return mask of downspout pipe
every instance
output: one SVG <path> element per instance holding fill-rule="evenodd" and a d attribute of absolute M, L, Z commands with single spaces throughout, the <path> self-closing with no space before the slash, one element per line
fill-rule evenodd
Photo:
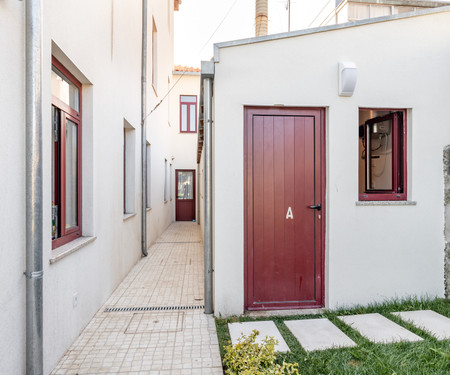
<path fill-rule="evenodd" d="M 42 104 L 41 81 L 42 74 L 41 65 L 41 0 L 29 0 L 25 1 L 26 39 L 25 51 L 26 59 L 26 111 L 26 233 L 26 371 L 26 375 L 38 375 L 43 374 L 43 242 L 43 200 L 42 143 Z"/>
<path fill-rule="evenodd" d="M 197 215 L 196 213 L 197 220 L 196 220 L 198 225 L 200 225 L 200 183 L 199 185 L 200 179 L 200 165 L 201 164 L 197 163 L 197 195 L 196 199 L 197 203 Z"/>
<path fill-rule="evenodd" d="M 204 192 L 205 207 L 204 222 L 204 268 L 205 314 L 213 314 L 213 290 L 212 286 L 213 278 L 212 255 L 212 165 L 212 102 L 214 70 L 214 62 L 202 62 L 202 76 L 204 115 L 204 164 L 204 181 L 205 185 Z"/>
<path fill-rule="evenodd" d="M 147 156 L 146 123 L 147 77 L 147 40 L 148 18 L 148 0 L 142 0 L 142 46 L 141 75 L 141 140 L 141 163 L 142 169 L 141 173 L 142 181 L 142 205 L 141 210 L 142 214 L 141 219 L 141 252 L 143 256 L 148 256 L 147 249 Z"/>

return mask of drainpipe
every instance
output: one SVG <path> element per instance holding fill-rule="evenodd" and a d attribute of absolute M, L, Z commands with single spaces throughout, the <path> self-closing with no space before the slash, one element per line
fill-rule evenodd
<path fill-rule="evenodd" d="M 148 4 L 147 0 L 142 0 L 142 49 L 141 72 L 141 130 L 141 146 L 142 186 L 142 205 L 141 209 L 142 213 L 141 220 L 141 251 L 143 256 L 147 256 L 147 205 L 146 207 L 147 199 L 147 153 L 146 130 L 146 104 L 147 82 L 147 24 Z"/>
<path fill-rule="evenodd" d="M 26 0 L 26 6 L 26 88 L 26 273 L 26 375 L 37 375 L 43 373 L 43 261 L 42 257 L 43 251 L 43 221 L 42 154 L 41 75 L 41 0 Z"/>
<path fill-rule="evenodd" d="M 201 164 L 197 163 L 197 200 L 196 198 L 197 204 L 197 224 L 200 225 L 200 184 L 199 186 L 200 180 L 200 165 Z"/>
<path fill-rule="evenodd" d="M 214 62 L 210 61 L 206 62 L 202 61 L 203 96 L 204 112 L 204 164 L 205 162 L 204 171 L 205 184 L 204 195 L 205 212 L 204 219 L 204 263 L 205 283 L 204 287 L 205 293 L 205 314 L 213 314 L 213 306 L 212 275 L 213 271 L 212 264 L 212 88 L 214 73 Z"/>

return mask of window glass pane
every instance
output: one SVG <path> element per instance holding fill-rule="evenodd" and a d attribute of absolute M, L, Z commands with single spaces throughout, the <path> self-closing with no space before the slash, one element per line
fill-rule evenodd
<path fill-rule="evenodd" d="M 172 164 L 170 164 L 170 169 L 169 178 L 170 184 L 169 182 L 170 187 L 169 192 L 170 190 L 170 198 L 171 202 L 173 198 L 173 194 L 172 179 Z"/>
<path fill-rule="evenodd" d="M 168 188 L 167 179 L 167 175 L 168 171 L 167 170 L 167 160 L 165 160 L 164 171 L 164 202 L 167 202 L 168 200 L 168 196 L 167 192 Z"/>
<path fill-rule="evenodd" d="M 407 6 L 395 6 L 394 9 L 394 14 L 398 14 L 407 12 L 411 12 L 415 10 L 415 7 Z"/>
<path fill-rule="evenodd" d="M 350 3 L 348 6 L 348 14 L 349 20 L 358 20 L 365 19 L 369 18 L 369 5 L 365 4 L 360 4 Z"/>
<path fill-rule="evenodd" d="M 372 18 L 390 15 L 391 13 L 391 6 L 387 5 L 377 5 L 371 4 L 370 7 L 370 18 Z"/>
<path fill-rule="evenodd" d="M 149 144 L 147 144 L 147 208 L 151 208 L 151 145 Z"/>
<path fill-rule="evenodd" d="M 196 106 L 195 104 L 191 104 L 190 107 L 190 121 L 189 123 L 190 127 L 189 131 L 195 132 L 196 130 Z"/>
<path fill-rule="evenodd" d="M 77 124 L 67 119 L 66 122 L 66 191 L 66 230 L 77 226 L 77 178 L 78 180 L 77 171 L 77 135 L 78 131 Z"/>
<path fill-rule="evenodd" d="M 189 171 L 177 171 L 178 175 L 177 196 L 178 199 L 193 199 L 193 172 Z"/>
<path fill-rule="evenodd" d="M 181 96 L 181 100 L 180 101 L 184 103 L 196 103 L 196 96 Z"/>
<path fill-rule="evenodd" d="M 181 131 L 187 131 L 187 106 L 186 104 L 182 104 L 181 107 Z"/>
<path fill-rule="evenodd" d="M 384 121 L 367 125 L 367 143 L 366 147 L 370 147 L 370 152 L 367 154 L 371 156 L 369 162 L 370 167 L 367 171 L 367 190 L 393 190 L 392 167 L 392 121 L 388 120 Z"/>
<path fill-rule="evenodd" d="M 51 78 L 52 94 L 76 111 L 79 111 L 79 89 L 65 76 L 55 67 L 53 65 L 52 70 Z"/>

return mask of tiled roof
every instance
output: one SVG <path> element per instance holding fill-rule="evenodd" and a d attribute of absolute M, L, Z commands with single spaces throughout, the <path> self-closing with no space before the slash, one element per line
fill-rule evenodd
<path fill-rule="evenodd" d="M 190 67 L 178 65 L 175 65 L 174 67 L 174 71 L 187 72 L 201 72 L 201 69 L 199 68 Z"/>

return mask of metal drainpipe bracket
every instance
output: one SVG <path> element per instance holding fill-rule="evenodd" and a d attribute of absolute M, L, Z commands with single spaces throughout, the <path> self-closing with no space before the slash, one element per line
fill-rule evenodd
<path fill-rule="evenodd" d="M 38 279 L 43 278 L 43 273 L 45 273 L 41 270 L 42 271 L 28 272 L 23 272 L 23 274 L 29 279 L 33 279 L 31 278 Z"/>

